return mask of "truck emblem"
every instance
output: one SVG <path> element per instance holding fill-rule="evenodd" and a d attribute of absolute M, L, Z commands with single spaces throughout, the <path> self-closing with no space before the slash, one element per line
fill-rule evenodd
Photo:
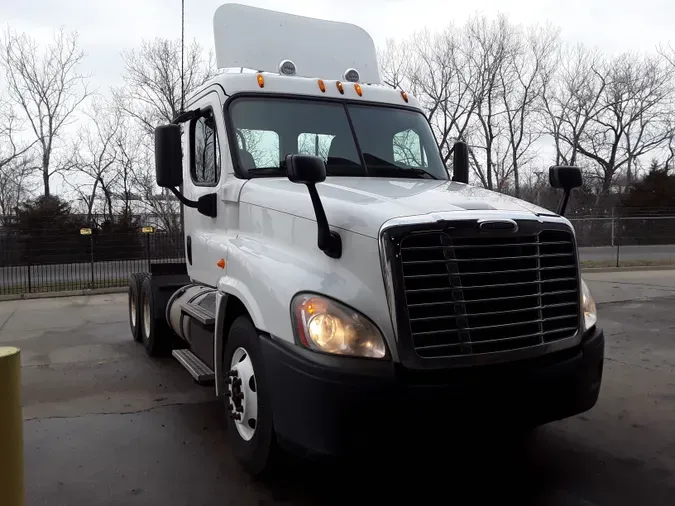
<path fill-rule="evenodd" d="M 480 230 L 501 230 L 506 231 L 517 232 L 518 228 L 518 224 L 513 220 L 478 220 L 478 226 Z"/>

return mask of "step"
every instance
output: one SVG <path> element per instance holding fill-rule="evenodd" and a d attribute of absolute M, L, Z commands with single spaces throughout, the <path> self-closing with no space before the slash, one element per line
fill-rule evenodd
<path fill-rule="evenodd" d="M 198 322 L 204 327 L 208 329 L 213 329 L 215 326 L 215 315 L 207 310 L 201 306 L 194 304 L 188 302 L 181 305 L 181 311 L 185 314 L 189 316 Z"/>
<path fill-rule="evenodd" d="M 214 371 L 194 354 L 189 349 L 178 349 L 172 351 L 172 354 L 178 361 L 192 376 L 200 384 L 212 382 L 214 379 Z"/>

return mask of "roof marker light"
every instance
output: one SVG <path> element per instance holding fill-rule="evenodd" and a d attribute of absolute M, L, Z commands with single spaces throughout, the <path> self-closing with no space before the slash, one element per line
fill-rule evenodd
<path fill-rule="evenodd" d="M 297 72 L 296 65 L 290 60 L 282 60 L 279 65 L 279 74 L 287 76 L 295 76 Z"/>
<path fill-rule="evenodd" d="M 344 80 L 355 83 L 359 82 L 360 78 L 360 74 L 357 70 L 353 68 L 348 68 L 343 75 Z"/>
<path fill-rule="evenodd" d="M 265 83 L 264 78 L 264 76 L 260 73 L 258 73 L 257 76 L 257 81 L 260 88 L 264 88 Z"/>
<path fill-rule="evenodd" d="M 360 96 L 362 96 L 363 95 L 361 86 L 359 85 L 361 84 L 356 83 L 354 86 L 355 89 L 357 94 Z"/>
<path fill-rule="evenodd" d="M 318 82 L 319 90 L 320 88 L 321 92 L 325 92 L 326 91 L 326 87 L 324 81 L 321 79 L 319 79 Z"/>
<path fill-rule="evenodd" d="M 401 95 L 405 102 L 408 103 L 409 100 L 408 95 L 405 91 L 401 91 Z"/>
<path fill-rule="evenodd" d="M 337 80 L 336 85 L 338 89 L 341 94 L 344 94 L 344 88 L 342 82 L 338 81 Z"/>

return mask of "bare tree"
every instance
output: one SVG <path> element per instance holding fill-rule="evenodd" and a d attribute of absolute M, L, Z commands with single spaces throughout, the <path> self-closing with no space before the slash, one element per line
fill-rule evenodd
<path fill-rule="evenodd" d="M 602 67 L 602 54 L 596 50 L 590 50 L 580 44 L 571 47 L 567 46 L 561 47 L 555 63 L 558 71 L 550 82 L 544 84 L 542 96 L 544 113 L 547 119 L 545 131 L 553 137 L 556 150 L 556 164 L 576 165 L 577 161 L 579 141 L 596 111 L 605 87 L 597 78 L 597 69 Z"/>
<path fill-rule="evenodd" d="M 471 92 L 471 86 L 474 75 L 466 57 L 460 46 L 462 38 L 451 25 L 441 33 L 432 33 L 426 30 L 414 34 L 408 39 L 401 41 L 389 40 L 380 54 L 381 74 L 386 85 L 405 90 L 414 94 L 419 101 L 429 121 L 440 148 L 444 163 L 449 164 L 451 158 L 450 151 L 455 140 L 466 138 L 471 124 L 471 118 L 475 105 Z"/>
<path fill-rule="evenodd" d="M 484 17 L 476 17 L 468 21 L 463 33 L 465 54 L 476 76 L 472 88 L 472 98 L 476 104 L 474 115 L 478 124 L 477 130 L 470 140 L 471 148 L 470 154 L 474 164 L 474 171 L 485 188 L 492 189 L 499 188 L 499 182 L 495 185 L 495 171 L 500 169 L 501 165 L 495 152 L 498 143 L 502 141 L 506 126 L 504 119 L 505 112 L 503 102 L 500 98 L 503 94 L 500 73 L 507 61 L 514 56 L 514 29 L 503 15 L 491 23 Z M 505 174 L 499 174 L 502 180 Z M 502 157 L 505 150 L 501 149 Z"/>
<path fill-rule="evenodd" d="M 79 49 L 77 33 L 68 34 L 62 29 L 56 32 L 52 43 L 41 49 L 36 41 L 25 33 L 19 34 L 9 28 L 2 41 L 0 52 L 0 66 L 5 70 L 10 98 L 24 113 L 41 151 L 41 172 L 45 195 L 50 195 L 50 178 L 61 169 L 52 167 L 52 156 L 57 142 L 66 126 L 74 119 L 73 115 L 77 108 L 89 95 L 88 77 L 77 70 L 85 54 Z"/>
<path fill-rule="evenodd" d="M 21 131 L 21 123 L 10 104 L 0 101 L 0 219 L 5 220 L 13 213 L 17 205 L 25 199 L 33 189 L 30 179 L 31 173 L 34 169 L 34 163 L 30 151 L 34 144 L 29 142 L 21 142 L 17 139 Z"/>
<path fill-rule="evenodd" d="M 0 222 L 6 224 L 11 216 L 15 214 L 17 206 L 27 199 L 35 188 L 30 176 L 34 171 L 34 161 L 28 154 L 23 156 L 14 158 L 0 167 Z"/>
<path fill-rule="evenodd" d="M 0 101 L 0 169 L 10 163 L 26 154 L 33 146 L 35 142 L 29 143 L 21 142 L 17 139 L 22 129 L 22 123 L 10 103 Z"/>
<path fill-rule="evenodd" d="M 526 35 L 519 31 L 514 32 L 513 51 L 509 52 L 509 57 L 499 70 L 501 84 L 500 89 L 503 102 L 509 160 L 501 162 L 508 165 L 508 169 L 503 171 L 507 177 L 513 175 L 515 196 L 520 197 L 520 168 L 528 164 L 536 155 L 531 146 L 543 135 L 537 124 L 538 104 L 545 88 L 550 81 L 553 69 L 552 58 L 558 45 L 558 31 L 549 27 L 532 29 Z"/>
<path fill-rule="evenodd" d="M 596 106 L 589 116 L 587 126 L 578 138 L 576 148 L 578 152 L 596 163 L 600 170 L 599 176 L 602 180 L 602 192 L 606 194 L 620 171 L 626 167 L 626 183 L 630 184 L 632 167 L 636 159 L 662 145 L 669 139 L 671 132 L 666 128 L 668 116 L 673 113 L 667 105 L 672 95 L 672 71 L 663 66 L 660 60 L 654 57 L 623 54 L 605 62 L 603 66 L 593 71 L 600 91 Z"/>
<path fill-rule="evenodd" d="M 121 111 L 107 103 L 103 101 L 95 101 L 87 113 L 89 125 L 80 129 L 78 137 L 73 146 L 74 156 L 73 165 L 78 172 L 86 177 L 91 182 L 85 186 L 79 181 L 71 185 L 81 196 L 87 207 L 87 219 L 91 221 L 95 203 L 100 191 L 104 201 L 103 206 L 103 212 L 112 221 L 114 212 L 113 207 L 113 184 L 118 175 L 114 170 L 117 159 L 116 140 L 121 121 Z"/>
<path fill-rule="evenodd" d="M 187 95 L 214 75 L 215 71 L 211 63 L 211 54 L 205 62 L 201 46 L 196 41 L 185 48 L 184 83 L 181 79 L 181 41 L 158 38 L 151 41 L 144 41 L 138 50 L 123 51 L 122 55 L 124 62 L 123 86 L 113 89 L 113 95 L 118 106 L 127 114 L 136 119 L 148 134 L 152 134 L 157 124 L 170 122 L 181 110 L 183 88 Z"/>

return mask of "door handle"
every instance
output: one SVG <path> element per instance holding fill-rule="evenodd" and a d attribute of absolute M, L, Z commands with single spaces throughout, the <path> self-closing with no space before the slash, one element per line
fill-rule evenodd
<path fill-rule="evenodd" d="M 187 235 L 187 259 L 189 264 L 192 265 L 192 245 L 191 236 Z"/>

